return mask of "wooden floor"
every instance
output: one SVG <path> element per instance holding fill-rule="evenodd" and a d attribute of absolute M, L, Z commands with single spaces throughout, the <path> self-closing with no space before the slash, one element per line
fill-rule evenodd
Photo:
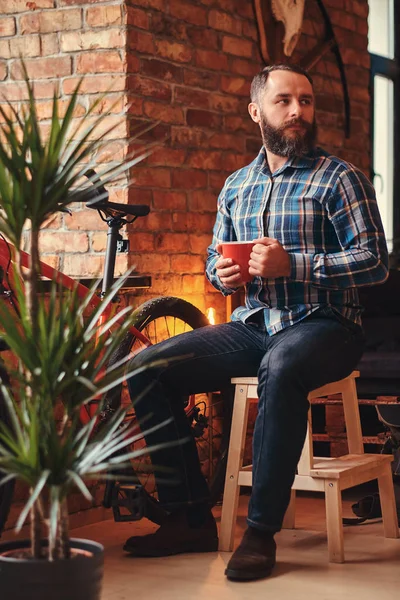
<path fill-rule="evenodd" d="M 196 554 L 154 559 L 129 558 L 122 550 L 123 543 L 129 536 L 154 531 L 157 527 L 145 521 L 122 524 L 106 521 L 73 530 L 73 536 L 97 540 L 105 545 L 105 575 L 102 600 L 151 600 L 193 600 L 213 598 L 220 600 L 277 600 L 394 600 L 400 597 L 400 540 L 384 539 L 381 521 L 376 521 L 354 527 L 345 527 L 345 542 L 346 564 L 328 564 L 326 538 L 324 530 L 324 503 L 321 495 L 299 497 L 296 508 L 297 529 L 281 531 L 277 536 L 278 552 L 278 563 L 272 577 L 261 581 L 240 583 L 228 581 L 224 576 L 224 568 L 230 557 L 229 553 Z M 242 495 L 237 530 L 237 544 L 244 529 L 248 497 Z M 351 516 L 349 500 L 343 514 Z M 214 512 L 218 519 L 221 510 L 217 507 Z"/>

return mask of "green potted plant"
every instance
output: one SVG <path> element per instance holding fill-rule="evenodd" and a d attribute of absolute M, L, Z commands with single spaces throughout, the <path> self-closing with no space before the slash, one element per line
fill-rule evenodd
<path fill-rule="evenodd" d="M 0 544 L 0 587 L 2 597 L 18 600 L 38 598 L 95 600 L 100 597 L 103 555 L 101 545 L 69 538 L 67 500 L 72 487 L 77 487 L 86 498 L 91 495 L 84 481 L 136 456 L 128 450 L 135 437 L 121 425 L 125 414 L 121 410 L 95 434 L 96 417 L 83 427 L 78 418 L 81 407 L 135 373 L 121 365 L 109 371 L 104 368 L 111 353 L 121 341 L 132 321 L 129 308 L 123 310 L 124 323 L 116 328 L 106 344 L 102 343 L 111 318 L 99 325 L 99 318 L 106 310 L 122 281 L 115 286 L 99 307 L 93 308 L 90 301 L 94 291 L 82 302 L 74 292 L 59 294 L 55 282 L 48 297 L 40 292 L 40 264 L 39 233 L 47 219 L 73 202 L 85 200 L 94 184 L 83 177 L 93 155 L 106 142 L 108 129 L 93 140 L 93 132 L 104 124 L 108 113 L 93 117 L 100 98 L 74 128 L 73 116 L 80 90 L 80 83 L 72 95 L 63 117 L 59 117 L 59 99 L 55 91 L 51 124 L 48 135 L 44 138 L 40 130 L 33 87 L 23 66 L 29 99 L 21 114 L 15 112 L 11 104 L 7 112 L 0 106 L 2 120 L 0 140 L 0 230 L 14 246 L 15 282 L 19 308 L 18 316 L 5 302 L 0 302 L 0 320 L 6 342 L 19 362 L 12 374 L 12 392 L 3 380 L 1 387 L 10 423 L 0 422 L 0 470 L 3 484 L 12 477 L 29 485 L 30 493 L 17 524 L 20 529 L 30 514 L 30 541 Z M 124 164 L 109 164 L 99 173 L 105 185 L 148 155 L 143 151 L 140 156 L 130 156 Z M 29 269 L 22 270 L 19 258 L 28 228 Z M 116 450 L 127 447 L 124 456 L 114 454 Z"/>

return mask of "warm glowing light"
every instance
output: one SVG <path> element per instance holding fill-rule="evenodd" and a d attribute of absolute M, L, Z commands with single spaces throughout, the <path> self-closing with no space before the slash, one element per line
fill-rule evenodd
<path fill-rule="evenodd" d="M 207 319 L 209 320 L 210 325 L 215 325 L 216 323 L 216 312 L 214 308 L 210 307 L 206 312 Z"/>

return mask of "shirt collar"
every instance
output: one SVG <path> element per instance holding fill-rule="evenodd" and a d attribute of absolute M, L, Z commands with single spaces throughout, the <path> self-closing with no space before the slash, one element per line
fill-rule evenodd
<path fill-rule="evenodd" d="M 286 168 L 291 167 L 295 169 L 306 169 L 313 168 L 315 161 L 318 156 L 324 156 L 327 154 L 320 148 L 316 147 L 306 155 L 302 156 L 296 156 L 291 158 L 279 169 L 273 174 L 276 175 L 282 173 Z M 271 175 L 267 160 L 265 147 L 262 146 L 256 158 L 255 166 L 264 171 L 266 174 Z"/>

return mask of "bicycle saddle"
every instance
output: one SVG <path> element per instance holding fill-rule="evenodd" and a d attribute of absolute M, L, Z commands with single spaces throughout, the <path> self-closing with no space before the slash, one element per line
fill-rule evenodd
<path fill-rule="evenodd" d="M 91 195 L 93 197 L 86 202 L 86 207 L 104 211 L 108 216 L 129 215 L 136 217 L 146 216 L 150 211 L 150 207 L 147 205 L 130 205 L 121 203 L 109 202 L 108 199 L 109 195 L 107 191 L 101 183 L 101 180 L 93 169 L 88 169 L 85 174 L 85 176 L 91 179 L 97 186 L 94 186 Z"/>
<path fill-rule="evenodd" d="M 125 215 L 129 215 L 137 217 L 146 216 L 150 211 L 150 207 L 146 205 L 131 205 L 120 203 L 116 203 L 102 200 L 98 200 L 94 199 L 86 203 L 86 207 L 101 210 L 105 212 L 110 216 Z"/>

